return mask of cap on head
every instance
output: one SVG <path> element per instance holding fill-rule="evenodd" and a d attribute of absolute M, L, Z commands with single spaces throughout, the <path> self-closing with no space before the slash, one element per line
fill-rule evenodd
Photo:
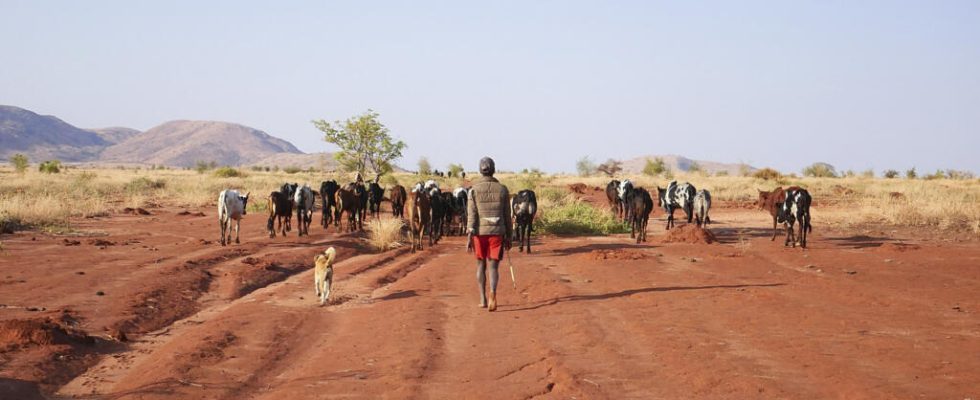
<path fill-rule="evenodd" d="M 486 176 L 492 176 L 495 172 L 495 165 L 494 160 L 489 157 L 485 157 L 480 160 L 479 164 L 479 168 L 481 175 Z"/>

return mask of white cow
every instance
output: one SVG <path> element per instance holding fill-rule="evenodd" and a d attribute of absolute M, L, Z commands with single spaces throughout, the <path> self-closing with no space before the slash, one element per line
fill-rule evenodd
<path fill-rule="evenodd" d="M 218 203 L 218 215 L 221 232 L 221 239 L 220 241 L 222 246 L 226 245 L 226 238 L 229 243 L 231 234 L 231 228 L 230 224 L 233 219 L 236 223 L 235 228 L 235 244 L 240 243 L 239 239 L 240 223 L 242 216 L 246 215 L 246 210 L 249 193 L 247 193 L 242 197 L 237 190 L 224 190 L 219 194 Z"/>

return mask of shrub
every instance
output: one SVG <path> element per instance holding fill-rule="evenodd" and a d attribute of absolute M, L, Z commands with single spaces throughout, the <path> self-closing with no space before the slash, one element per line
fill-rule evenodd
<path fill-rule="evenodd" d="M 780 174 L 776 169 L 768 168 L 763 168 L 755 171 L 752 175 L 754 178 L 766 180 L 777 180 L 782 178 L 782 174 Z"/>
<path fill-rule="evenodd" d="M 941 170 L 937 170 L 935 173 L 926 175 L 925 174 L 924 179 L 930 180 L 941 179 L 945 179 L 946 177 L 945 172 Z"/>
<path fill-rule="evenodd" d="M 132 194 L 143 193 L 153 190 L 166 188 L 166 181 L 162 179 L 152 179 L 145 177 L 138 177 L 125 184 L 123 189 L 128 193 Z"/>
<path fill-rule="evenodd" d="M 802 172 L 804 176 L 812 177 L 827 178 L 835 178 L 838 176 L 836 171 L 834 167 L 827 163 L 820 162 L 816 162 L 807 167 L 804 168 Z"/>
<path fill-rule="evenodd" d="M 60 161 L 56 160 L 47 161 L 43 162 L 39 165 L 39 171 L 43 173 L 53 174 L 56 173 L 60 173 L 61 169 L 61 165 Z"/>
<path fill-rule="evenodd" d="M 368 222 L 369 231 L 367 239 L 371 246 L 378 251 L 384 251 L 402 246 L 402 229 L 404 225 L 403 221 L 399 218 L 391 218 L 385 217 L 373 219 Z"/>
<path fill-rule="evenodd" d="M 716 178 L 717 177 L 725 177 L 730 175 L 729 171 L 725 170 L 720 170 L 715 173 Z"/>
<path fill-rule="evenodd" d="M 910 168 L 912 169 L 906 170 L 905 174 L 906 178 L 907 179 L 916 179 L 917 177 L 917 173 L 915 167 Z"/>
<path fill-rule="evenodd" d="M 884 172 L 883 176 L 888 179 L 892 179 L 898 177 L 899 173 L 899 172 L 893 169 L 889 169 Z"/>
<path fill-rule="evenodd" d="M 864 171 L 861 174 L 863 178 L 874 178 L 875 176 L 874 170 L 872 169 L 868 169 Z"/>
<path fill-rule="evenodd" d="M 217 165 L 215 161 L 205 162 L 207 161 L 197 161 L 195 164 L 194 170 L 202 174 L 210 170 L 215 169 Z"/>
<path fill-rule="evenodd" d="M 622 171 L 621 162 L 613 159 L 609 159 L 604 163 L 599 165 L 597 168 L 598 171 L 603 173 L 610 177 Z"/>
<path fill-rule="evenodd" d="M 447 177 L 460 177 L 464 169 L 462 165 L 460 164 L 449 164 L 448 168 Z"/>
<path fill-rule="evenodd" d="M 259 172 L 263 171 L 263 168 L 264 167 L 255 165 L 250 167 L 250 170 L 255 172 Z"/>
<path fill-rule="evenodd" d="M 627 232 L 626 226 L 619 221 L 607 210 L 599 209 L 572 196 L 565 196 L 559 201 L 546 207 L 539 207 L 541 214 L 535 221 L 535 230 L 545 233 L 563 235 L 606 235 L 614 233 L 623 233 Z"/>
<path fill-rule="evenodd" d="M 20 174 L 24 174 L 29 166 L 29 162 L 27 156 L 18 153 L 14 155 L 10 158 L 10 162 L 14 167 L 15 171 Z"/>
<path fill-rule="evenodd" d="M 303 171 L 302 170 L 302 169 L 298 167 L 294 166 L 290 166 L 283 168 L 282 171 L 288 174 L 295 174 Z"/>
<path fill-rule="evenodd" d="M 431 165 L 426 157 L 421 157 L 418 162 L 418 174 L 423 176 L 432 175 L 432 170 Z"/>
<path fill-rule="evenodd" d="M 579 176 L 586 177 L 592 175 L 596 173 L 596 166 L 594 162 L 590 160 L 587 155 L 576 162 L 576 168 Z"/>
<path fill-rule="evenodd" d="M 645 165 L 643 169 L 642 173 L 649 176 L 657 176 L 669 170 L 664 161 L 661 157 L 658 157 L 653 160 L 647 159 L 645 161 Z"/>
<path fill-rule="evenodd" d="M 975 176 L 971 171 L 965 171 L 949 169 L 945 171 L 948 179 L 958 179 L 962 180 L 969 179 L 973 179 Z"/>
<path fill-rule="evenodd" d="M 237 169 L 230 167 L 226 166 L 217 169 L 212 173 L 214 177 L 224 178 L 243 177 L 247 175 Z"/>
<path fill-rule="evenodd" d="M 515 177 L 517 182 L 518 190 L 529 189 L 534 191 L 543 179 L 543 172 L 536 168 L 532 168 L 531 170 L 524 169 L 519 175 Z"/>

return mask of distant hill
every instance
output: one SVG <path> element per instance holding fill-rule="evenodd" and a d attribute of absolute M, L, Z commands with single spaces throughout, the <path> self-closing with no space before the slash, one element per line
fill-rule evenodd
<path fill-rule="evenodd" d="M 648 155 L 626 160 L 622 162 L 623 173 L 637 174 L 642 173 L 644 167 L 647 159 L 653 160 L 658 157 L 663 159 L 665 164 L 673 171 L 689 171 L 692 165 L 696 163 L 704 170 L 711 174 L 715 174 L 721 171 L 727 171 L 728 174 L 735 176 L 739 175 L 743 164 L 739 163 L 725 163 L 702 160 L 695 160 L 677 155 Z M 756 168 L 746 165 L 750 172 L 756 170 Z"/>
<path fill-rule="evenodd" d="M 235 123 L 212 121 L 191 121 L 182 120 L 167 122 L 105 149 L 99 160 L 105 162 L 156 164 L 183 167 L 192 166 L 199 161 L 213 161 L 219 165 L 237 166 L 254 164 L 273 155 L 282 153 L 304 155 L 301 151 L 287 141 L 276 138 L 262 131 Z"/>
<path fill-rule="evenodd" d="M 95 133 L 110 144 L 117 144 L 141 133 L 139 130 L 123 127 L 107 127 L 109 128 L 89 129 L 88 130 Z"/>
<path fill-rule="evenodd" d="M 277 166 L 281 168 L 290 167 L 297 167 L 303 169 L 313 168 L 329 172 L 338 170 L 338 164 L 334 158 L 334 153 L 328 153 L 322 152 L 320 153 L 301 154 L 291 153 L 278 153 L 270 155 L 250 164 L 256 166 L 269 167 L 273 167 Z"/>
<path fill-rule="evenodd" d="M 68 162 L 88 161 L 96 158 L 103 149 L 111 143 L 96 133 L 73 126 L 55 117 L 41 115 L 19 107 L 0 105 L 0 157 L 4 160 L 17 153 L 25 154 L 33 162 L 56 159 Z"/>

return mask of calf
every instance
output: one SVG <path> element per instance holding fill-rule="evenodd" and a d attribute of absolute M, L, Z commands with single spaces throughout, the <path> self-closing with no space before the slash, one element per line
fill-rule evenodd
<path fill-rule="evenodd" d="M 617 218 L 621 216 L 622 208 L 622 204 L 619 199 L 618 194 L 618 189 L 621 181 L 615 180 L 611 180 L 607 185 L 605 190 L 607 197 L 608 202 L 611 209 L 613 213 Z"/>
<path fill-rule="evenodd" d="M 339 186 L 335 180 L 321 181 L 320 192 L 322 208 L 321 225 L 325 229 L 332 223 L 336 225 L 336 221 L 334 217 L 334 211 L 336 207 L 336 193 L 339 188 Z"/>
<path fill-rule="evenodd" d="M 514 233 L 519 245 L 519 251 L 523 252 L 526 243 L 528 253 L 531 252 L 530 236 L 532 231 L 533 222 L 537 208 L 536 195 L 534 191 L 525 189 L 518 192 L 512 199 L 512 206 L 514 226 Z"/>
<path fill-rule="evenodd" d="M 425 234 L 429 227 L 430 221 L 430 205 L 427 192 L 422 189 L 421 183 L 419 183 L 408 196 L 407 201 L 409 216 L 409 233 L 412 244 L 411 252 L 423 249 L 423 242 L 422 238 Z M 430 232 L 430 246 L 431 244 L 431 234 Z"/>
<path fill-rule="evenodd" d="M 406 191 L 404 187 L 400 185 L 396 185 L 390 189 L 390 197 L 392 205 L 392 213 L 394 217 L 404 217 L 404 210 L 405 204 L 407 200 L 407 195 Z"/>
<path fill-rule="evenodd" d="M 367 189 L 368 198 L 368 202 L 367 206 L 372 218 L 377 218 L 380 213 L 381 205 L 384 195 L 384 189 L 378 184 L 376 178 L 375 182 L 370 183 Z"/>
<path fill-rule="evenodd" d="M 702 189 L 697 192 L 694 199 L 693 205 L 695 216 L 695 220 L 698 227 L 706 227 L 710 222 L 710 218 L 708 215 L 711 205 L 711 198 L 710 193 L 707 189 Z"/>
<path fill-rule="evenodd" d="M 648 191 L 641 187 L 633 189 L 626 206 L 630 208 L 629 212 L 631 225 L 631 238 L 635 238 L 637 243 L 646 242 L 646 230 L 649 216 L 653 209 L 653 201 Z"/>
<path fill-rule="evenodd" d="M 686 182 L 682 184 L 678 185 L 676 181 L 671 181 L 665 190 L 657 186 L 659 203 L 668 215 L 667 224 L 666 229 L 670 229 L 674 224 L 673 212 L 678 208 L 682 208 L 687 216 L 688 223 L 691 223 L 693 219 L 693 200 L 696 190 L 694 186 Z"/>
<path fill-rule="evenodd" d="M 283 236 L 286 236 L 288 223 L 291 218 L 292 212 L 292 206 L 293 200 L 284 193 L 276 191 L 270 193 L 268 200 L 269 217 L 267 223 L 267 227 L 271 239 L 276 236 L 276 230 L 275 223 L 278 222 L 279 230 Z"/>
<path fill-rule="evenodd" d="M 628 202 L 634 188 L 632 183 L 629 179 L 624 179 L 619 185 L 616 190 L 618 200 L 621 205 L 623 220 L 624 224 L 630 220 L 630 215 L 629 213 L 631 208 Z"/>
<path fill-rule="evenodd" d="M 247 192 L 244 197 L 239 195 L 238 191 L 234 190 L 224 190 L 219 194 L 218 203 L 218 215 L 221 234 L 220 242 L 222 246 L 226 246 L 226 240 L 230 243 L 231 235 L 231 221 L 235 220 L 235 244 L 240 243 L 239 239 L 240 225 L 242 216 L 246 215 L 246 211 L 249 194 Z"/>
<path fill-rule="evenodd" d="M 298 236 L 309 235 L 309 227 L 312 221 L 312 216 L 314 211 L 315 201 L 314 193 L 308 185 L 304 185 L 299 187 L 294 195 L 293 202 L 296 206 L 296 210 L 297 220 L 299 224 Z"/>
<path fill-rule="evenodd" d="M 783 246 L 788 246 L 791 242 L 794 248 L 798 242 L 804 250 L 807 245 L 807 234 L 813 230 L 810 221 L 810 207 L 812 199 L 807 190 L 800 188 L 791 188 L 786 190 L 784 200 L 778 207 L 777 220 L 784 223 L 786 230 L 786 238 Z M 798 222 L 798 235 L 794 235 L 793 228 L 795 222 Z"/>
<path fill-rule="evenodd" d="M 785 196 L 785 191 L 782 187 L 777 187 L 771 191 L 766 191 L 758 190 L 758 199 L 756 205 L 759 209 L 764 210 L 769 212 L 772 218 L 773 224 L 773 234 L 770 241 L 774 241 L 779 231 L 777 226 L 778 222 L 778 215 L 780 211 L 781 204 L 784 202 Z M 785 190 L 799 190 L 799 186 L 791 186 Z"/>

